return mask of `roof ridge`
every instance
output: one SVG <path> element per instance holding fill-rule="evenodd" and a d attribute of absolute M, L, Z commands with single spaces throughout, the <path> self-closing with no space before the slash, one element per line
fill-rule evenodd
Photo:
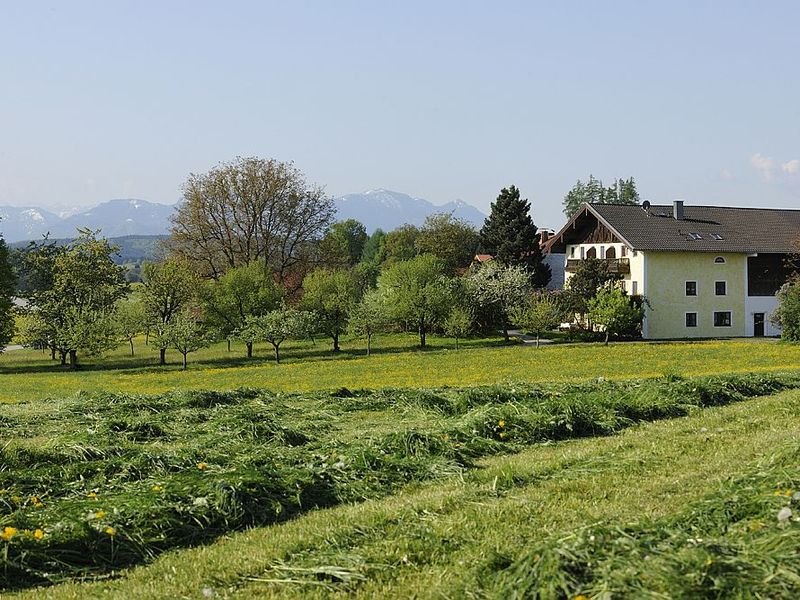
<path fill-rule="evenodd" d="M 800 208 L 778 207 L 751 207 L 730 206 L 712 205 L 690 204 L 684 204 L 684 209 L 699 208 L 705 208 L 731 210 L 753 210 L 776 211 L 787 211 L 800 212 Z M 617 203 L 588 203 L 591 207 L 613 206 L 617 206 L 644 209 L 643 205 L 636 205 Z M 655 204 L 651 203 L 649 208 L 672 208 L 673 204 Z"/>

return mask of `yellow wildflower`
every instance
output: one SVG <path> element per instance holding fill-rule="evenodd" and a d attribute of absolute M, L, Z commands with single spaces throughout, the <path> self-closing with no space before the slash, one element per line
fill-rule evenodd
<path fill-rule="evenodd" d="M 498 423 L 498 426 L 502 428 L 503 427 L 505 426 L 505 422 L 504 420 L 500 420 Z"/>
<path fill-rule="evenodd" d="M 41 540 L 44 536 L 45 535 L 42 529 L 36 529 L 33 534 L 33 537 L 38 540 Z"/>
<path fill-rule="evenodd" d="M 89 492 L 87 495 L 88 498 L 95 498 L 97 497 L 97 493 L 92 491 L 93 492 Z"/>
<path fill-rule="evenodd" d="M 204 462 L 198 462 L 197 465 L 196 465 L 199 470 L 204 470 L 208 468 L 208 463 Z"/>
<path fill-rule="evenodd" d="M 99 519 L 103 518 L 105 516 L 106 512 L 101 510 L 96 512 L 93 515 L 94 518 Z"/>
<path fill-rule="evenodd" d="M 3 530 L 2 534 L 0 534 L 0 538 L 1 538 L 7 541 L 13 538 L 19 531 L 15 528 L 10 526 L 6 526 Z"/>
<path fill-rule="evenodd" d="M 588 600 L 588 597 L 582 594 L 579 594 L 575 596 L 573 600 Z"/>
<path fill-rule="evenodd" d="M 163 487 L 159 485 L 153 485 L 151 489 L 152 491 L 157 492 L 163 491 Z"/>
<path fill-rule="evenodd" d="M 105 533 L 112 537 L 114 537 L 116 534 L 116 529 L 110 526 L 105 529 Z"/>
<path fill-rule="evenodd" d="M 22 504 L 23 498 L 17 495 L 13 496 L 12 495 L 11 499 L 16 505 Z"/>
<path fill-rule="evenodd" d="M 505 432 L 500 432 L 499 435 L 500 438 L 503 439 L 507 436 L 506 435 Z"/>

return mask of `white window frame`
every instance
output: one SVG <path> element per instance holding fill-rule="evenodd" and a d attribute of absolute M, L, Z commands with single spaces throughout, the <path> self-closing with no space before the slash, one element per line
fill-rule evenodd
<path fill-rule="evenodd" d="M 698 312 L 696 311 L 687 311 L 684 315 L 684 328 L 691 329 L 695 329 L 699 327 L 699 323 Z M 690 327 L 687 323 L 687 316 L 689 315 L 691 314 L 695 315 L 695 325 Z"/>
<path fill-rule="evenodd" d="M 725 329 L 733 327 L 733 310 L 713 310 L 712 313 L 712 327 L 717 328 Z M 730 321 L 729 325 L 716 325 L 715 318 L 715 313 L 728 313 L 730 316 Z"/>
<path fill-rule="evenodd" d="M 685 297 L 698 297 L 699 295 L 699 288 L 697 280 L 685 280 L 684 283 L 684 293 Z M 694 283 L 695 285 L 695 294 L 691 295 L 687 293 L 687 284 L 690 283 Z"/>
<path fill-rule="evenodd" d="M 726 297 L 728 294 L 727 280 L 715 280 L 714 285 L 714 292 L 715 297 Z M 718 294 L 717 291 L 717 284 L 719 283 L 723 283 L 725 287 L 725 293 L 723 294 Z"/>

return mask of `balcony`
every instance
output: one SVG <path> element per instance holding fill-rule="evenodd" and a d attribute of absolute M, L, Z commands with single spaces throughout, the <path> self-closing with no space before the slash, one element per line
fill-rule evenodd
<path fill-rule="evenodd" d="M 630 274 L 630 265 L 629 258 L 608 258 L 606 259 L 597 259 L 606 265 L 607 272 L 615 274 Z M 579 265 L 583 259 L 568 259 L 565 268 L 566 272 L 575 273 Z"/>

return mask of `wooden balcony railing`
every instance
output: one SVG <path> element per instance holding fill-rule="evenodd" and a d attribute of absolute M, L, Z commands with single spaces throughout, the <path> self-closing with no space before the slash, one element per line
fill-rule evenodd
<path fill-rule="evenodd" d="M 618 274 L 626 274 L 630 273 L 630 265 L 629 258 L 608 258 L 606 259 L 600 259 L 605 265 L 608 272 Z M 570 273 L 576 272 L 579 264 L 581 263 L 583 259 L 568 259 L 566 265 L 565 270 Z"/>

